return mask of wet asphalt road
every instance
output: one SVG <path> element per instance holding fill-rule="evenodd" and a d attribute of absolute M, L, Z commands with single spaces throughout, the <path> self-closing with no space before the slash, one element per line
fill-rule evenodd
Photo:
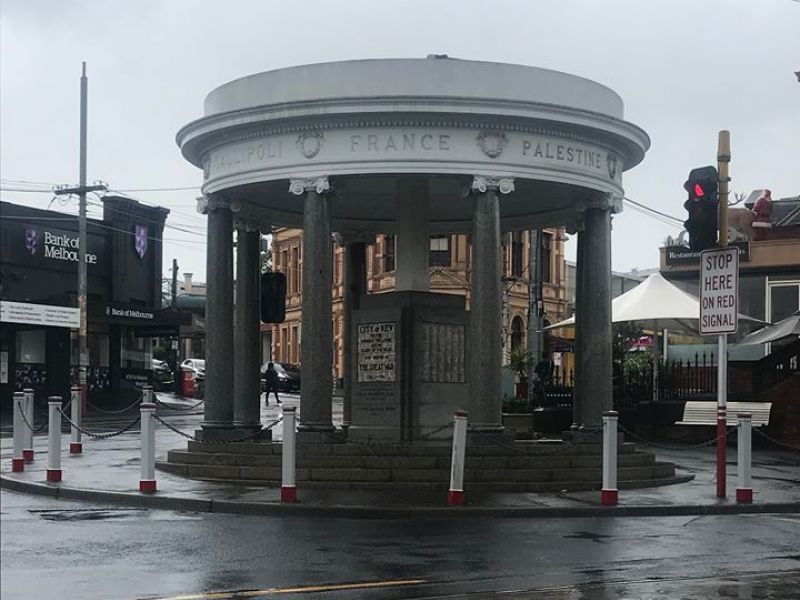
<path fill-rule="evenodd" d="M 504 598 L 604 600 L 614 598 L 746 599 L 769 598 L 789 600 L 800 599 L 800 515 L 773 515 L 605 519 L 496 519 L 408 521 L 338 519 L 295 516 L 260 517 L 116 508 L 67 502 L 2 492 L 0 597 L 4 600 L 66 598 L 73 600 L 130 600 L 142 598 L 274 598 L 389 599 L 443 597 L 484 598 L 502 590 Z M 330 588 L 354 582 L 362 587 Z M 228 592 L 221 595 L 201 595 L 213 591 Z M 302 591 L 307 585 L 324 588 Z M 253 590 L 238 596 L 234 590 Z"/>

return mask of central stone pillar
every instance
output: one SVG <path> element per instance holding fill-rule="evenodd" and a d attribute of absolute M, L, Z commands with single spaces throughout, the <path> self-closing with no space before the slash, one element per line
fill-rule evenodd
<path fill-rule="evenodd" d="M 233 356 L 234 352 L 233 333 L 233 211 L 237 210 L 237 205 L 220 196 L 212 196 L 198 200 L 198 211 L 208 214 L 207 245 L 207 286 L 205 319 L 206 361 L 204 416 L 201 434 L 204 439 L 231 439 L 233 423 Z"/>
<path fill-rule="evenodd" d="M 234 388 L 234 405 L 233 426 L 239 429 L 250 431 L 260 429 L 260 290 L 260 231 L 256 223 L 237 221 L 236 300 L 234 330 L 235 347 Z"/>
<path fill-rule="evenodd" d="M 332 420 L 332 376 L 333 354 L 332 307 L 332 248 L 329 185 L 327 176 L 314 179 L 297 179 L 290 182 L 290 192 L 304 197 L 303 235 L 302 305 L 301 361 L 303 380 L 301 389 L 300 416 L 301 420 L 298 430 L 306 441 L 327 441 L 326 433 L 333 431 Z"/>
<path fill-rule="evenodd" d="M 471 283 L 469 345 L 469 379 L 470 385 L 469 426 L 472 431 L 489 432 L 502 432 L 501 361 L 499 350 L 502 346 L 502 299 L 499 194 L 507 194 L 514 190 L 513 179 L 475 176 L 472 185 L 472 190 L 475 196 L 471 245 Z"/>
<path fill-rule="evenodd" d="M 428 191 L 427 182 L 404 178 L 399 181 L 396 202 L 397 209 L 396 270 L 395 291 L 430 291 L 430 282 L 428 267 L 430 246 L 428 220 Z"/>
<path fill-rule="evenodd" d="M 360 305 L 360 299 L 367 291 L 367 283 L 366 250 L 368 244 L 374 243 L 375 234 L 345 232 L 337 234 L 337 244 L 345 248 L 344 265 L 343 329 L 344 350 L 343 355 L 344 387 L 343 392 L 343 413 L 342 428 L 346 430 L 350 425 L 351 421 L 353 386 L 352 374 L 354 350 L 352 347 L 353 311 L 358 310 Z"/>
<path fill-rule="evenodd" d="M 575 367 L 580 370 L 576 382 L 582 415 L 582 430 L 589 432 L 598 432 L 602 430 L 602 414 L 612 409 L 613 402 L 612 379 L 611 253 L 611 213 L 619 208 L 619 203 L 606 196 L 589 204 L 584 217 L 584 230 L 578 235 L 582 237 L 579 269 L 581 273 L 580 296 L 576 297 L 580 325 L 578 342 L 580 349 L 580 360 Z"/>

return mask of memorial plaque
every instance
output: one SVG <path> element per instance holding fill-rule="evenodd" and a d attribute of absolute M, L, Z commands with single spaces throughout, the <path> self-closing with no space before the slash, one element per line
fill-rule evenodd
<path fill-rule="evenodd" d="M 358 383 L 369 382 L 395 382 L 395 322 L 384 322 L 382 323 L 366 323 L 358 325 L 358 335 L 357 364 L 358 372 L 357 379 Z"/>

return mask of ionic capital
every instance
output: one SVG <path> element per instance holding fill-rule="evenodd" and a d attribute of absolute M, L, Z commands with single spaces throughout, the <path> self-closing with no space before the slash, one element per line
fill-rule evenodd
<path fill-rule="evenodd" d="M 587 201 L 582 201 L 576 204 L 576 209 L 578 213 L 583 213 L 590 209 L 609 210 L 612 214 L 622 212 L 623 197 L 619 196 L 615 196 L 609 193 L 605 194 L 600 194 Z"/>
<path fill-rule="evenodd" d="M 472 192 L 484 193 L 490 190 L 495 190 L 502 194 L 509 194 L 515 190 L 514 178 L 508 177 L 501 177 L 483 176 L 475 175 L 471 187 Z"/>
<path fill-rule="evenodd" d="M 259 220 L 251 218 L 245 218 L 237 216 L 234 220 L 234 228 L 237 230 L 247 232 L 263 232 L 261 231 L 269 232 L 269 225 Z"/>
<path fill-rule="evenodd" d="M 241 202 L 237 200 L 230 200 L 221 196 L 215 195 L 211 195 L 209 196 L 203 196 L 196 198 L 197 206 L 197 212 L 204 214 L 218 210 L 226 209 L 235 214 L 241 210 Z"/>
<path fill-rule="evenodd" d="M 319 194 L 320 194 L 330 191 L 330 185 L 327 176 L 322 176 L 322 177 L 307 179 L 291 179 L 290 181 L 289 192 L 295 195 L 301 195 L 307 192 L 314 191 Z"/>

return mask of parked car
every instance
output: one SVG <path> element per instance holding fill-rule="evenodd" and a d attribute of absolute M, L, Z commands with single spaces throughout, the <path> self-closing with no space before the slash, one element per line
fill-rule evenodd
<path fill-rule="evenodd" d="M 275 362 L 273 364 L 278 376 L 278 392 L 296 392 L 300 390 L 301 385 L 300 366 L 288 363 L 281 363 Z M 261 390 L 266 392 L 265 374 L 267 370 L 268 363 L 264 363 L 261 368 Z"/>
<path fill-rule="evenodd" d="M 158 391 L 162 391 L 169 388 L 173 383 L 173 374 L 169 364 L 165 361 L 153 358 L 151 361 L 152 379 L 154 388 Z"/>
<path fill-rule="evenodd" d="M 205 372 L 205 360 L 203 359 L 190 358 L 184 360 L 181 364 L 181 370 L 193 372 L 196 380 L 204 380 Z"/>

